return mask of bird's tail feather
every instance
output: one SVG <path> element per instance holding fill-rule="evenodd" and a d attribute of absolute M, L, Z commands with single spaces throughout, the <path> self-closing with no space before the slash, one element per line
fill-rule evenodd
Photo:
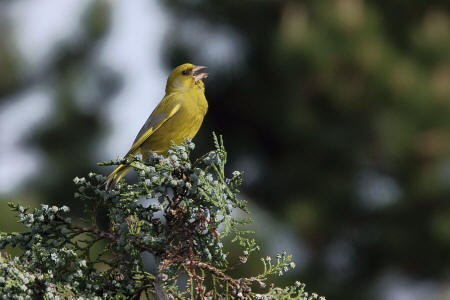
<path fill-rule="evenodd" d="M 108 190 L 112 190 L 122 177 L 126 175 L 130 168 L 130 166 L 124 165 L 119 165 L 107 178 L 105 182 L 106 188 Z"/>

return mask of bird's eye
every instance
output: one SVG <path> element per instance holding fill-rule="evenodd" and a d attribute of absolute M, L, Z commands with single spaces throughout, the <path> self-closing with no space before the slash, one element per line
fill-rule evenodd
<path fill-rule="evenodd" d="M 187 75 L 188 74 L 187 70 L 183 70 L 182 73 L 182 75 Z"/>

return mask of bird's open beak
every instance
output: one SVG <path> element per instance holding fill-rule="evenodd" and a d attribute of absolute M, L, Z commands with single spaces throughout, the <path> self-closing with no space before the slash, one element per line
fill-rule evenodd
<path fill-rule="evenodd" d="M 197 81 L 208 77 L 208 73 L 200 73 L 198 72 L 208 67 L 205 66 L 194 66 L 194 68 L 192 70 L 192 76 L 196 82 Z"/>

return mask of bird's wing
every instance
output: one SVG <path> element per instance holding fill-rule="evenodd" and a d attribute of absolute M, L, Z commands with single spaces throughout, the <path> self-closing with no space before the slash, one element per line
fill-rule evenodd
<path fill-rule="evenodd" d="M 167 121 L 173 117 L 179 110 L 182 105 L 179 103 L 177 95 L 169 95 L 165 97 L 155 109 L 140 130 L 134 141 L 132 146 L 126 155 L 134 154 L 137 149 L 159 128 Z"/>

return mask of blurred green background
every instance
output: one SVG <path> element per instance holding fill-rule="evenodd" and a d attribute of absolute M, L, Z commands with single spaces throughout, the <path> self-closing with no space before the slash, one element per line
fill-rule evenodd
<path fill-rule="evenodd" d="M 300 280 L 329 299 L 450 299 L 450 3 L 446 1 L 365 1 L 361 0 L 307 1 L 225 1 L 187 0 L 173 1 L 0 0 L 0 224 L 0 230 L 13 230 L 17 228 L 5 202 L 11 200 L 37 205 L 41 202 L 78 207 L 72 200 L 74 189 L 72 178 L 95 170 L 106 174 L 110 170 L 97 168 L 95 162 L 115 158 L 126 153 L 138 130 L 163 95 L 166 77 L 172 67 L 188 61 L 210 67 L 206 93 L 211 107 L 196 141 L 197 155 L 211 148 L 211 130 L 223 134 L 230 158 L 229 168 L 246 171 L 243 195 L 251 204 L 259 239 L 266 255 L 285 249 L 293 252 L 297 267 L 285 281 Z"/>

